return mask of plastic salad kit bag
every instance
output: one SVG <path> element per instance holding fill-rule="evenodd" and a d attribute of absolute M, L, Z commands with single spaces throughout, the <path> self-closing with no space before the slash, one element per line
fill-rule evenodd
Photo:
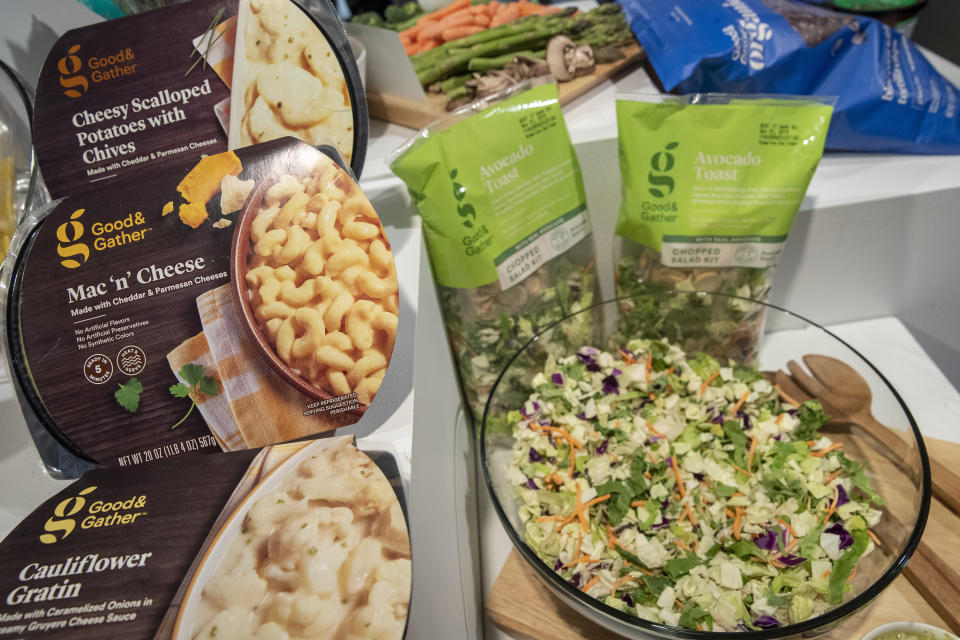
<path fill-rule="evenodd" d="M 825 147 L 837 150 L 916 153 L 960 153 L 960 91 L 936 71 L 910 39 L 877 20 L 786 0 L 728 0 L 720 3 L 697 0 L 621 0 L 629 21 L 665 90 L 683 93 L 710 92 L 838 96 L 835 114 Z"/>
<path fill-rule="evenodd" d="M 625 299 L 622 331 L 637 336 L 652 328 L 691 351 L 701 350 L 749 363 L 753 357 L 762 331 L 762 308 L 743 299 L 765 301 L 770 290 L 772 277 L 793 221 L 821 156 L 832 109 L 830 99 L 715 95 L 665 96 L 626 94 L 617 97 L 618 142 L 623 191 L 616 232 L 620 239 L 615 278 L 618 296 L 646 295 L 648 301 L 671 289 L 724 294 L 699 296 L 697 304 L 681 308 L 667 304 L 653 306 L 668 310 L 666 314 Z"/>
<path fill-rule="evenodd" d="M 390 159 L 391 168 L 406 184 L 418 206 L 444 319 L 468 404 L 476 420 L 481 418 L 488 393 L 509 360 L 527 341 L 552 322 L 593 304 L 596 292 L 595 255 L 581 172 L 559 105 L 556 85 L 549 84 L 525 91 L 509 91 L 455 112 L 454 116 L 424 130 Z M 592 327 L 591 314 L 583 314 L 583 335 L 566 337 L 587 344 Z M 520 404 L 527 396 L 521 380 L 515 387 Z"/>

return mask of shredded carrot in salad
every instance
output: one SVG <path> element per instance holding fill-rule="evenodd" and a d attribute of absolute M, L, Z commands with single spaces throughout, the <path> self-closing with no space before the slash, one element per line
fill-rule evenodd
<path fill-rule="evenodd" d="M 711 382 L 719 376 L 719 371 L 716 371 L 707 378 L 703 382 L 700 388 L 700 395 L 702 396 L 705 392 Z"/>
<path fill-rule="evenodd" d="M 880 544 L 870 528 L 884 516 L 870 504 L 873 493 L 857 465 L 835 451 L 841 447 L 822 437 L 817 429 L 828 419 L 812 400 L 792 410 L 790 400 L 757 372 L 701 354 L 691 358 L 674 344 L 638 339 L 605 353 L 591 347 L 569 356 L 554 354 L 532 383 L 534 391 L 521 410 L 509 412 L 516 440 L 510 477 L 531 548 L 566 581 L 628 613 L 648 615 L 656 622 L 677 625 L 678 615 L 686 628 L 708 627 L 715 631 L 754 630 L 772 625 L 771 616 L 781 625 L 795 623 L 797 596 L 806 598 L 800 609 L 807 618 L 822 614 L 842 598 L 843 581 L 854 579 L 857 563 Z M 744 603 L 733 620 L 713 617 L 709 625 L 692 606 L 708 610 L 696 590 L 709 579 L 712 598 Z M 746 598 L 771 590 L 775 596 L 757 611 Z M 839 552 L 848 560 L 838 565 L 837 544 L 851 538 L 856 541 Z M 674 596 L 673 605 L 654 606 L 665 592 Z M 834 577 L 827 586 L 816 582 L 821 574 Z M 773 582 L 790 571 L 796 579 Z"/>

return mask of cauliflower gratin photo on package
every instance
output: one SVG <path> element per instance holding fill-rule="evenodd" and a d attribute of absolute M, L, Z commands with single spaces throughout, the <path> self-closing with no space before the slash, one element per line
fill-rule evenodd
<path fill-rule="evenodd" d="M 411 592 L 411 551 L 400 462 L 391 444 L 368 442 L 361 451 L 350 436 L 338 436 L 201 458 L 182 458 L 126 469 L 103 467 L 88 472 L 30 513 L 0 544 L 0 636 L 25 639 L 53 637 L 68 640 L 114 637 L 136 640 L 401 640 L 405 635 Z"/>

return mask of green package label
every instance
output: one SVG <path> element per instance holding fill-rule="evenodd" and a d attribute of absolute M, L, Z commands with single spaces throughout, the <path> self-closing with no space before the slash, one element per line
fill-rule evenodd
<path fill-rule="evenodd" d="M 580 167 L 570 140 L 558 101 L 556 84 L 547 84 L 512 97 L 458 123 L 420 139 L 393 162 L 391 169 L 406 183 L 417 202 L 436 279 L 443 286 L 461 288 L 477 287 L 498 281 L 502 290 L 513 286 L 590 234 Z"/>
<path fill-rule="evenodd" d="M 756 98 L 731 100 L 726 103 L 690 103 L 683 97 L 664 97 L 652 102 L 619 99 L 617 105 L 620 162 L 623 179 L 623 198 L 616 230 L 617 234 L 660 252 L 662 265 L 673 267 L 734 267 L 769 268 L 778 264 L 792 222 L 823 152 L 824 142 L 833 107 L 817 100 Z"/>

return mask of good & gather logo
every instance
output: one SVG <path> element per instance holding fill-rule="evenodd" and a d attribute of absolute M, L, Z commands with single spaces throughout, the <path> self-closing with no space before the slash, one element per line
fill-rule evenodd
<path fill-rule="evenodd" d="M 83 67 L 82 59 L 76 55 L 80 49 L 80 45 L 76 44 L 69 49 L 66 55 L 58 60 L 57 64 L 57 68 L 60 73 L 59 79 L 61 86 L 65 88 L 64 94 L 71 98 L 78 98 L 82 96 L 88 88 L 89 84 L 87 78 L 83 75 L 79 74 Z"/>
<path fill-rule="evenodd" d="M 65 538 L 72 533 L 76 526 L 76 520 L 72 517 L 81 511 L 86 504 L 85 496 L 96 490 L 97 486 L 92 486 L 80 491 L 77 496 L 68 498 L 60 502 L 54 509 L 54 516 L 48 518 L 44 525 L 44 530 L 48 532 L 39 536 L 40 541 L 45 544 L 53 544 Z"/>
<path fill-rule="evenodd" d="M 667 144 L 664 150 L 656 152 L 651 158 L 650 164 L 651 170 L 648 174 L 649 183 L 652 185 L 648 190 L 650 194 L 657 198 L 663 198 L 669 196 L 673 191 L 675 187 L 675 179 L 667 174 L 675 167 L 675 158 L 671 151 L 677 148 L 678 142 L 674 141 Z"/>
<path fill-rule="evenodd" d="M 80 220 L 86 209 L 77 209 L 71 215 L 69 220 L 63 223 L 57 228 L 56 235 L 58 241 L 57 250 L 58 255 L 62 258 L 61 265 L 69 269 L 79 268 L 89 257 L 90 251 L 88 245 L 78 241 L 84 236 L 84 226 Z"/>

